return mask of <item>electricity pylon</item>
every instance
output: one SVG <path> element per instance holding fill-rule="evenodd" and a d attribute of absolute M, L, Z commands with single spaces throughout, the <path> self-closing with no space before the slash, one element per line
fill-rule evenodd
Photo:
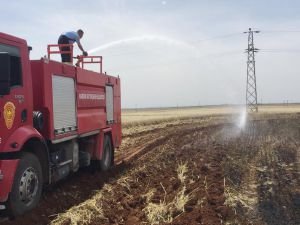
<path fill-rule="evenodd" d="M 249 28 L 249 31 L 243 33 L 248 33 L 248 48 L 246 49 L 246 53 L 248 53 L 247 68 L 247 80 L 246 95 L 246 99 L 247 111 L 250 112 L 258 112 L 257 97 L 257 87 L 256 83 L 255 64 L 255 54 L 260 49 L 254 48 L 254 44 L 253 33 L 258 33 L 261 31 L 254 31 Z"/>

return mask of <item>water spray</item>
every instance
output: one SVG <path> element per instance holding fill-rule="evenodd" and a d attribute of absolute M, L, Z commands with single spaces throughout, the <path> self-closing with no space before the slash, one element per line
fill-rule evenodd
<path fill-rule="evenodd" d="M 242 130 L 244 129 L 247 123 L 247 112 L 246 108 L 243 108 L 239 115 L 239 118 L 237 122 L 237 126 Z"/>
<path fill-rule="evenodd" d="M 139 36 L 123 39 L 107 43 L 108 44 L 101 45 L 95 48 L 89 50 L 88 53 L 91 54 L 96 52 L 102 50 L 116 46 L 124 44 L 128 44 L 134 42 L 152 41 L 156 41 L 163 42 L 173 45 L 181 46 L 186 48 L 190 48 L 194 49 L 195 48 L 191 45 L 190 45 L 187 43 L 177 40 L 162 36 L 152 35 L 142 35 L 144 36 Z"/>

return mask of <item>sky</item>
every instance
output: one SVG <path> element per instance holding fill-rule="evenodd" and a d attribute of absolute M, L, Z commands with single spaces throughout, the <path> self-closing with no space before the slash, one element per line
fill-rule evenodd
<path fill-rule="evenodd" d="M 0 0 L 2 4 L 0 11 L 0 32 L 6 33 L 26 39 L 29 45 L 33 47 L 31 54 L 31 59 L 38 59 L 46 54 L 46 44 L 56 44 L 60 33 L 67 31 L 75 31 L 80 28 L 84 30 L 85 34 L 81 41 L 84 48 L 91 55 L 103 55 L 103 68 L 109 75 L 120 76 L 122 87 L 122 108 L 133 108 L 185 106 L 228 104 L 245 104 L 247 69 L 247 56 L 245 52 L 247 45 L 247 34 L 242 33 L 250 27 L 261 32 L 254 35 L 254 46 L 262 50 L 255 55 L 258 98 L 258 102 L 267 103 L 300 102 L 300 95 L 299 91 L 300 77 L 299 61 L 300 55 L 300 1 L 294 0 L 281 1 L 277 0 L 212 0 L 208 1 L 196 0 L 106 0 L 40 1 L 29 0 L 25 1 L 8 1 Z M 77 46 L 75 46 L 75 55 L 80 54 Z"/>

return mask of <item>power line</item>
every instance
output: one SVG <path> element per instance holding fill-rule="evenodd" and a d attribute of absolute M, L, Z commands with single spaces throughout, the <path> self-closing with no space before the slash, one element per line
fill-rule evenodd
<path fill-rule="evenodd" d="M 296 53 L 294 54 L 300 53 L 300 49 L 260 49 L 261 52 L 266 53 Z"/>
<path fill-rule="evenodd" d="M 181 59 L 183 58 L 170 61 L 164 62 L 160 62 L 151 64 L 141 65 L 129 66 L 122 67 L 122 70 L 127 70 L 129 69 L 131 71 L 135 70 L 140 69 L 150 68 L 160 66 L 169 66 L 174 64 L 183 63 L 187 63 L 191 61 L 192 60 L 197 60 L 202 58 L 206 58 L 210 56 L 213 57 L 221 57 L 225 55 L 233 55 L 238 54 L 242 55 L 243 53 L 239 50 L 234 50 L 236 51 L 220 52 L 222 53 L 212 54 L 207 54 L 203 55 L 200 57 L 192 57 Z"/>
<path fill-rule="evenodd" d="M 263 30 L 260 32 L 265 33 L 300 33 L 300 30 Z"/>
<path fill-rule="evenodd" d="M 194 41 L 188 42 L 186 43 L 192 46 L 190 47 L 197 47 L 192 45 L 196 45 L 202 42 L 208 42 L 212 40 L 224 39 L 240 35 L 244 34 L 240 32 L 235 32 L 237 33 L 232 33 L 221 35 L 215 36 L 205 39 L 199 39 Z M 142 51 L 126 51 L 124 52 L 119 52 L 115 54 L 114 55 L 114 51 L 113 54 L 112 54 L 109 53 L 104 55 L 108 56 L 113 56 L 128 55 L 137 54 L 141 52 Z M 160 50 L 161 48 L 162 47 L 157 47 L 153 48 L 153 46 L 151 50 Z"/>
<path fill-rule="evenodd" d="M 195 57 L 184 58 L 169 61 L 165 62 L 160 62 L 142 65 L 139 65 L 120 67 L 123 70 L 128 70 L 132 71 L 142 69 L 154 67 L 159 66 L 169 66 L 175 64 L 182 63 L 186 63 L 190 61 L 190 60 L 201 59 L 209 57 L 221 57 L 223 56 L 243 54 L 243 52 L 239 50 L 235 50 L 233 51 L 228 51 L 212 54 L 206 54 L 199 57 L 195 56 Z M 265 54 L 266 53 L 291 53 L 295 54 L 300 53 L 300 48 L 299 50 L 281 49 L 259 49 L 260 52 Z"/>
<path fill-rule="evenodd" d="M 210 38 L 197 40 L 192 42 L 192 43 L 196 44 L 196 43 L 209 41 L 217 39 L 224 39 L 229 38 L 235 36 L 241 35 L 244 33 L 240 32 L 236 32 L 238 33 L 233 33 L 222 35 L 215 36 Z"/>

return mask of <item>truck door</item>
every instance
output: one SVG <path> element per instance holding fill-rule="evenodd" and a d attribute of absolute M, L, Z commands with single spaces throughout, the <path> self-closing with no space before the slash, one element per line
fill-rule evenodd
<path fill-rule="evenodd" d="M 24 85 L 27 81 L 23 78 L 22 73 L 24 71 L 29 70 L 29 62 L 22 62 L 22 58 L 26 55 L 26 59 L 29 60 L 28 56 L 28 52 L 22 52 L 27 46 L 20 47 L 4 43 L 3 44 L 0 38 L 0 48 L 1 60 L 0 65 L 5 67 L 7 71 L 4 73 L 9 74 L 8 79 L 6 78 L 2 70 L 0 77 L 0 81 L 2 89 L 6 88 L 8 92 L 3 91 L 0 97 L 0 148 L 0 152 L 1 151 L 6 139 L 20 126 L 28 124 L 31 120 L 32 116 L 29 115 L 28 102 L 30 105 L 31 100 L 28 95 L 30 92 L 29 88 Z M 29 83 L 31 80 L 29 76 Z M 8 67 L 6 66 L 8 63 Z"/>

